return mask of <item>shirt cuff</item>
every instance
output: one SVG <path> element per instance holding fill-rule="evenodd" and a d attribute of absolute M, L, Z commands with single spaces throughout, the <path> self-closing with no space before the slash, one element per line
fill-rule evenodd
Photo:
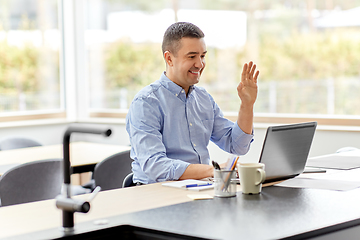
<path fill-rule="evenodd" d="M 236 137 L 234 140 L 235 143 L 238 144 L 245 143 L 249 143 L 253 142 L 254 132 L 254 126 L 252 129 L 252 133 L 250 134 L 245 133 L 238 125 L 237 122 L 235 122 L 233 130 L 233 136 L 237 136 Z"/>
<path fill-rule="evenodd" d="M 186 169 L 186 168 L 191 164 L 180 160 L 178 161 L 176 161 L 176 163 L 174 167 L 174 171 L 173 178 L 175 180 L 177 180 L 182 176 Z"/>

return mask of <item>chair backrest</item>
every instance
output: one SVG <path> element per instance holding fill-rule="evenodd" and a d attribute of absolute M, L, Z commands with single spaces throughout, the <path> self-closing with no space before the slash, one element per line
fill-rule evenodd
<path fill-rule="evenodd" d="M 107 190 L 115 189 L 120 187 L 121 189 L 124 178 L 132 171 L 131 166 L 132 161 L 133 161 L 130 157 L 130 150 L 121 152 L 108 157 L 100 162 L 95 166 L 93 177 L 95 181 L 95 185 L 101 187 L 102 191 Z"/>
<path fill-rule="evenodd" d="M 132 172 L 128 174 L 125 178 L 122 185 L 123 188 L 134 186 L 136 186 L 134 182 L 133 181 L 133 172 Z"/>
<path fill-rule="evenodd" d="M 7 138 L 0 141 L 0 150 L 8 150 L 22 148 L 33 147 L 37 146 L 41 146 L 43 145 L 33 139 L 25 138 Z"/>
<path fill-rule="evenodd" d="M 51 199 L 60 194 L 63 180 L 62 171 L 62 159 L 46 159 L 22 164 L 11 169 L 2 175 L 0 179 L 0 193 L 1 205 L 5 206 L 36 201 Z"/>

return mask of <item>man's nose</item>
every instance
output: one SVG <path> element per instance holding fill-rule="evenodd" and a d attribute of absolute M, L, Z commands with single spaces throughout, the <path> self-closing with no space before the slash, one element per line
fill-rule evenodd
<path fill-rule="evenodd" d="M 199 59 L 198 57 L 195 63 L 195 67 L 201 69 L 204 67 L 205 63 L 203 59 L 204 58 L 199 57 Z"/>

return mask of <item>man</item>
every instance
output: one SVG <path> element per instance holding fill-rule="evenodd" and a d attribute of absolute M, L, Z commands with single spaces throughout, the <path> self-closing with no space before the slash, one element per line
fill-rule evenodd
<path fill-rule="evenodd" d="M 239 155 L 247 153 L 253 138 L 253 108 L 257 95 L 257 79 L 260 71 L 255 72 L 256 67 L 252 62 L 244 65 L 240 83 L 237 88 L 238 94 L 241 100 L 237 123 L 234 123 L 224 118 L 220 109 L 211 96 L 202 88 L 196 86 L 205 67 L 206 46 L 204 40 L 204 33 L 196 26 L 190 23 L 179 22 L 171 25 L 165 32 L 162 45 L 163 56 L 166 63 L 166 71 L 161 75 L 160 79 L 141 90 L 135 97 L 130 107 L 126 120 L 126 129 L 129 135 L 131 144 L 131 158 L 135 160 L 132 165 L 134 183 L 145 184 L 169 180 L 200 179 L 213 176 L 214 168 L 209 164 L 210 159 L 207 147 L 210 140 L 227 152 Z"/>

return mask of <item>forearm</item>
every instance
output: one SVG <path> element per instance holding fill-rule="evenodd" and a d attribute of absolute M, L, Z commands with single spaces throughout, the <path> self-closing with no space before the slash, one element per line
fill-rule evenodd
<path fill-rule="evenodd" d="M 248 64 L 244 64 L 241 80 L 237 88 L 238 94 L 241 100 L 241 104 L 238 116 L 238 122 L 237 120 L 238 125 L 243 132 L 248 134 L 252 134 L 253 120 L 253 107 L 257 97 L 257 93 L 258 89 L 257 84 L 257 79 L 259 75 L 259 71 L 255 72 L 256 66 L 251 60 Z"/>
<path fill-rule="evenodd" d="M 183 174 L 179 179 L 179 180 L 190 179 L 201 179 L 209 177 L 213 177 L 214 172 L 214 168 L 212 166 L 204 164 L 190 164 L 186 169 Z"/>
<path fill-rule="evenodd" d="M 249 105 L 241 104 L 240 109 L 238 115 L 237 123 L 240 128 L 244 133 L 251 134 L 253 129 L 253 105 Z"/>

